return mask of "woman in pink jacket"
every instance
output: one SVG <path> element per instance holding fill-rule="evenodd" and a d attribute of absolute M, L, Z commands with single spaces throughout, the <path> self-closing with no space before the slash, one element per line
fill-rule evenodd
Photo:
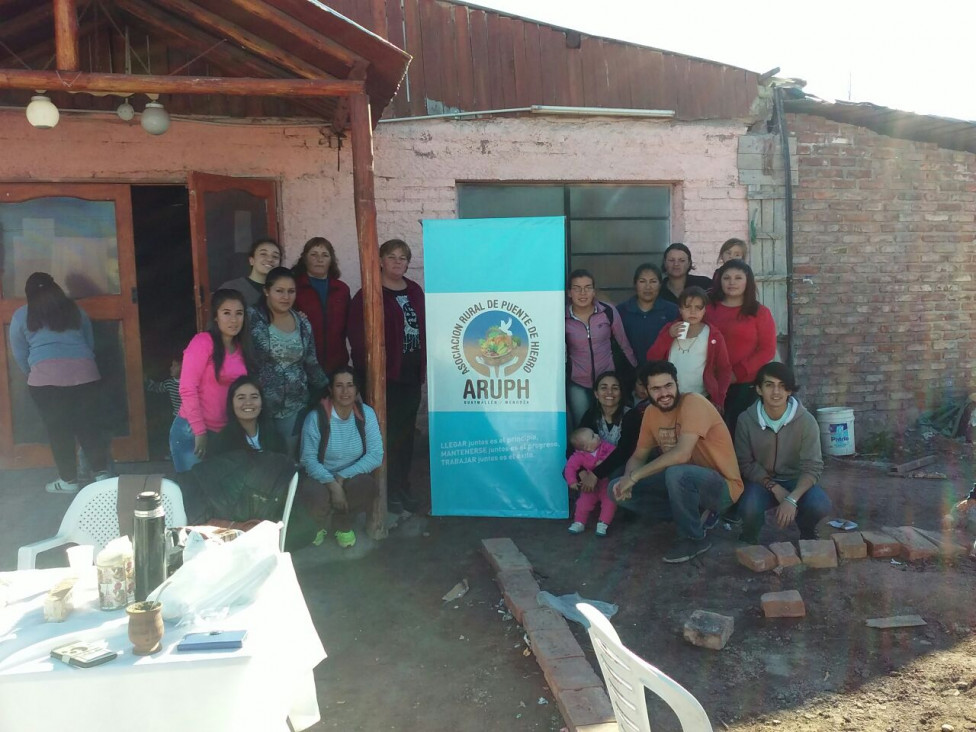
<path fill-rule="evenodd" d="M 245 326 L 245 303 L 242 294 L 233 289 L 219 289 L 213 294 L 211 308 L 213 318 L 207 329 L 193 337 L 184 352 L 179 388 L 182 404 L 170 430 L 170 449 L 176 472 L 186 472 L 206 455 L 208 437 L 217 434 L 227 423 L 227 393 L 230 386 L 236 379 L 248 372 L 247 330 Z"/>
<path fill-rule="evenodd" d="M 621 318 L 612 305 L 597 300 L 594 276 L 585 269 L 577 269 L 569 274 L 569 301 L 566 312 L 565 327 L 567 354 L 567 412 L 571 428 L 575 428 L 594 401 L 593 392 L 595 375 L 614 370 L 613 341 L 617 343 L 622 353 L 632 366 L 636 366 L 636 360 L 622 324 Z"/>

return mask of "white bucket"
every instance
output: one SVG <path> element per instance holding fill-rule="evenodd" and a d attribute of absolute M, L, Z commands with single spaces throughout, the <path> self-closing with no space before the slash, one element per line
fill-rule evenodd
<path fill-rule="evenodd" d="M 816 410 L 816 417 L 820 428 L 821 446 L 824 453 L 836 456 L 846 456 L 855 454 L 854 414 L 852 409 L 845 407 L 830 407 Z"/>

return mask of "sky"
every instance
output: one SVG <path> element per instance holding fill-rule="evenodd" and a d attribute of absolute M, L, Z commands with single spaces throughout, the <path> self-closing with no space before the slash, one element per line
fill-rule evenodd
<path fill-rule="evenodd" d="M 976 121 L 976 86 L 972 36 L 976 19 L 976 0 L 926 0 L 922 2 L 867 0 L 826 0 L 764 4 L 709 0 L 471 0 L 476 4 L 601 36 L 615 38 L 734 65 L 761 73 L 780 66 L 779 75 L 807 80 L 805 91 L 825 99 L 873 103 L 901 110 Z"/>

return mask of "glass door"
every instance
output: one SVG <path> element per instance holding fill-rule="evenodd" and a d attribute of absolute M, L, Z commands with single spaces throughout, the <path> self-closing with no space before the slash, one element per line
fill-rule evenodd
<path fill-rule="evenodd" d="M 27 390 L 26 379 L 9 352 L 9 326 L 13 313 L 26 303 L 23 286 L 32 272 L 41 271 L 49 273 L 92 319 L 97 363 L 102 377 L 102 395 L 98 414 L 92 415 L 92 423 L 112 434 L 112 455 L 117 461 L 147 460 L 147 452 L 130 191 L 127 185 L 79 184 L 0 184 L 0 320 L 4 336 L 0 341 L 0 464 L 10 469 L 53 465 L 43 424 Z"/>
<path fill-rule="evenodd" d="M 191 172 L 188 177 L 191 231 L 194 266 L 194 276 L 197 288 L 197 330 L 203 330 L 208 320 L 211 292 L 226 281 L 247 275 L 251 269 L 247 257 L 251 246 L 257 239 L 268 236 L 278 239 L 276 190 L 275 181 L 264 179 L 238 178 L 197 172 Z"/>

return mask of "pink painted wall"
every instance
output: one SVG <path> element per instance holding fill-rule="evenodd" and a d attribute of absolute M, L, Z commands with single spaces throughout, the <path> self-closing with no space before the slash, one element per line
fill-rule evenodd
<path fill-rule="evenodd" d="M 746 129 L 734 123 L 679 123 L 626 118 L 570 118 L 533 116 L 469 121 L 425 120 L 379 125 L 374 139 L 379 238 L 401 237 L 415 247 L 412 275 L 422 281 L 421 218 L 456 218 L 456 181 L 522 181 L 674 183 L 671 239 L 689 244 L 701 273 L 711 274 L 719 245 L 728 237 L 747 235 L 747 205 L 736 167 L 737 139 Z M 175 119 L 166 135 L 151 137 L 136 122 L 125 123 L 112 116 L 64 115 L 54 130 L 35 130 L 18 109 L 0 111 L 0 181 L 37 181 L 185 183 L 187 171 L 195 170 L 226 175 L 275 178 L 280 184 L 282 238 L 290 264 L 310 236 L 322 235 L 334 242 L 346 281 L 355 292 L 359 285 L 352 189 L 352 164 L 348 139 L 339 155 L 329 146 L 324 127 L 227 125 Z"/>

